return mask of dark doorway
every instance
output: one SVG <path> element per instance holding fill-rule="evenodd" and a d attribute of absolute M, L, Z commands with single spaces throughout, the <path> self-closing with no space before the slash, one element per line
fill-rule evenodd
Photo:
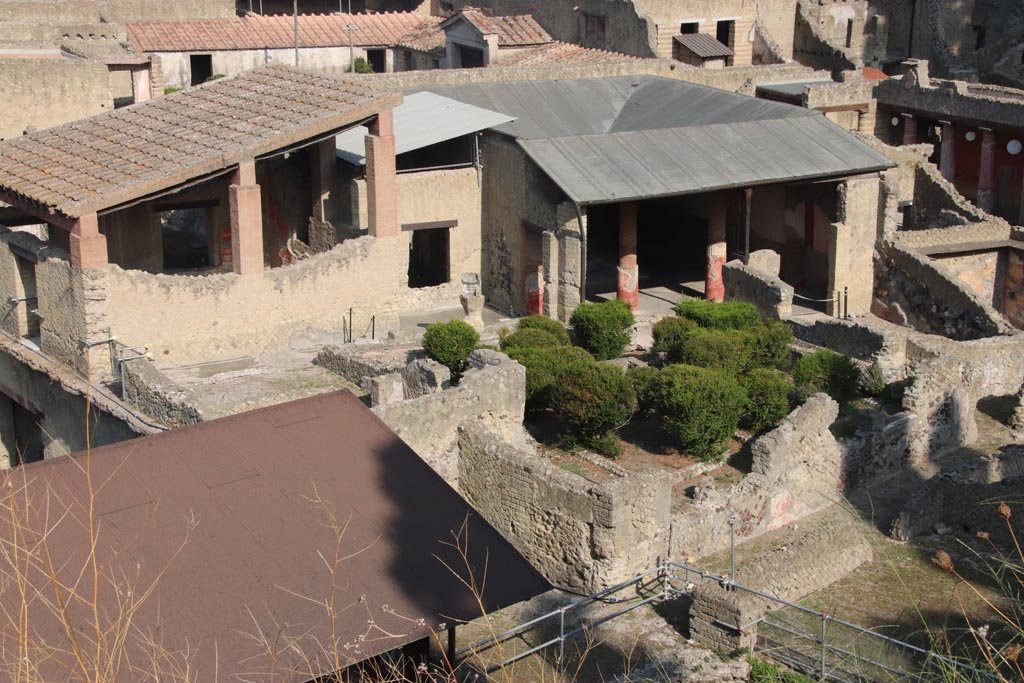
<path fill-rule="evenodd" d="M 484 54 L 482 50 L 477 49 L 459 45 L 456 48 L 459 63 L 458 68 L 480 68 L 484 66 Z"/>
<path fill-rule="evenodd" d="M 213 73 L 212 62 L 212 55 L 192 54 L 189 58 L 190 62 L 191 80 L 191 85 L 195 86 L 203 83 L 207 81 Z"/>
<path fill-rule="evenodd" d="M 731 20 L 724 20 L 722 21 L 718 21 L 716 27 L 716 38 L 718 42 L 731 48 L 733 48 L 733 40 L 732 42 L 735 22 Z"/>
<path fill-rule="evenodd" d="M 43 460 L 43 433 L 39 423 L 42 416 L 28 409 L 6 396 L 0 395 L 0 410 L 3 414 L 0 418 L 0 423 L 9 434 L 4 434 L 3 442 L 8 452 L 9 461 L 11 466 Z"/>
<path fill-rule="evenodd" d="M 690 34 L 694 34 L 698 33 L 699 29 L 699 22 L 687 22 L 681 24 L 680 29 L 680 33 L 684 35 Z"/>
<path fill-rule="evenodd" d="M 164 261 L 163 270 L 168 271 L 194 270 L 208 268 L 212 265 L 211 250 L 210 207 L 202 206 L 163 211 L 160 215 Z"/>
<path fill-rule="evenodd" d="M 374 73 L 382 73 L 386 72 L 386 51 L 383 49 L 368 49 L 366 52 L 367 56 L 367 60 L 371 67 Z"/>
<path fill-rule="evenodd" d="M 32 338 L 38 337 L 40 333 L 39 326 L 39 319 L 35 312 L 38 307 L 35 264 L 27 259 L 16 255 L 15 257 L 18 274 L 22 288 L 21 297 L 23 301 L 19 303 L 18 311 L 24 311 L 25 321 L 23 329 L 25 337 Z"/>
<path fill-rule="evenodd" d="M 413 231 L 410 243 L 409 275 L 409 288 L 419 288 L 435 286 L 447 283 L 450 279 L 449 254 L 450 235 L 449 228 L 438 228 L 420 229 Z"/>

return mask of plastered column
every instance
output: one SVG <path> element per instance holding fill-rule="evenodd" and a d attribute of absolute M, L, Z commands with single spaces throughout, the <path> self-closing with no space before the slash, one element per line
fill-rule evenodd
<path fill-rule="evenodd" d="M 916 117 L 909 115 L 903 115 L 904 125 L 902 145 L 912 145 L 917 143 L 918 137 L 918 123 Z"/>
<path fill-rule="evenodd" d="M 955 178 L 956 161 L 955 157 L 956 129 L 952 123 L 946 122 L 942 122 L 942 133 L 940 159 L 939 170 L 943 177 L 950 182 L 954 182 Z"/>
<path fill-rule="evenodd" d="M 73 225 L 70 236 L 71 263 L 80 269 L 101 268 L 108 264 L 107 245 L 106 237 L 99 232 L 97 213 L 93 213 L 78 218 Z"/>
<path fill-rule="evenodd" d="M 558 307 L 558 319 L 566 323 L 581 301 L 581 291 L 583 284 L 585 261 L 582 245 L 583 235 L 580 230 L 574 205 L 570 202 L 563 202 L 557 206 L 556 217 L 559 255 L 557 293 Z M 584 230 L 586 225 L 584 216 Z"/>
<path fill-rule="evenodd" d="M 558 318 L 558 287 L 559 265 L 559 242 L 555 231 L 547 230 L 542 235 L 542 250 L 544 285 L 543 314 L 553 318 Z"/>
<path fill-rule="evenodd" d="M 369 134 L 365 138 L 366 154 L 366 177 L 368 208 L 369 233 L 379 238 L 397 236 L 399 232 L 397 201 L 396 151 L 393 129 L 393 112 L 389 110 L 379 114 L 375 121 L 369 125 Z"/>
<path fill-rule="evenodd" d="M 982 128 L 982 134 L 977 201 L 979 207 L 986 212 L 991 212 L 994 207 L 995 167 L 996 137 L 992 130 Z"/>
<path fill-rule="evenodd" d="M 256 181 L 254 159 L 240 163 L 233 177 L 229 190 L 229 203 L 232 251 L 232 264 L 234 272 L 243 275 L 258 273 L 262 272 L 264 266 L 261 191 Z"/>
<path fill-rule="evenodd" d="M 723 301 L 725 297 L 725 290 L 722 272 L 727 256 L 726 229 L 726 205 L 725 196 L 721 193 L 714 193 L 709 197 L 708 218 L 708 228 L 705 283 L 705 299 L 712 301 Z"/>
<path fill-rule="evenodd" d="M 638 230 L 638 224 L 637 215 L 638 211 L 637 202 L 621 202 L 618 207 L 619 251 L 617 298 L 627 303 L 635 310 L 639 304 L 639 278 L 637 252 Z"/>

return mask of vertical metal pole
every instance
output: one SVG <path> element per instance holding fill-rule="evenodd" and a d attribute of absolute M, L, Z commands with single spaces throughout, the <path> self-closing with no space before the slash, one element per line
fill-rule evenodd
<path fill-rule="evenodd" d="M 373 315 L 371 319 L 371 339 L 375 340 L 375 315 Z"/>
<path fill-rule="evenodd" d="M 848 308 L 848 286 L 844 286 L 843 307 L 843 319 L 849 319 Z"/>
<path fill-rule="evenodd" d="M 294 36 L 295 67 L 299 67 L 299 37 L 298 14 L 298 0 L 293 0 L 293 14 Z"/>
<path fill-rule="evenodd" d="M 820 641 L 821 648 L 820 655 L 820 663 L 819 680 L 826 681 L 826 627 L 827 615 L 821 614 Z"/>
<path fill-rule="evenodd" d="M 260 0 L 259 7 L 260 8 L 259 12 L 262 17 L 263 13 L 263 0 Z"/>
<path fill-rule="evenodd" d="M 729 519 L 730 531 L 730 581 L 735 582 L 736 576 L 735 540 L 735 517 L 731 515 Z"/>
<path fill-rule="evenodd" d="M 457 646 L 456 635 L 456 627 L 453 626 L 448 629 L 447 658 L 449 667 L 453 672 L 455 669 L 455 663 Z"/>
<path fill-rule="evenodd" d="M 751 227 L 752 188 L 747 188 L 744 190 L 745 198 L 745 233 L 744 264 L 749 264 L 750 247 Z"/>
<path fill-rule="evenodd" d="M 354 340 L 353 321 L 352 323 L 353 314 L 353 310 L 350 306 L 349 313 L 348 325 L 349 331 L 349 342 L 352 342 Z"/>
<path fill-rule="evenodd" d="M 560 629 L 558 651 L 557 667 L 561 670 L 564 654 L 565 626 L 565 608 L 564 606 L 560 608 Z"/>
<path fill-rule="evenodd" d="M 355 73 L 354 55 L 353 32 L 354 27 L 351 21 L 349 21 L 346 27 L 348 32 L 349 45 L 350 61 L 350 65 L 349 70 L 351 73 Z"/>

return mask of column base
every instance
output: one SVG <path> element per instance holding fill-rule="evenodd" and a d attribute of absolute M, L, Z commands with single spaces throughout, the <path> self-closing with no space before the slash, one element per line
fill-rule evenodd
<path fill-rule="evenodd" d="M 617 299 L 626 302 L 634 311 L 639 307 L 639 274 L 638 267 L 626 268 L 620 266 L 617 268 L 618 274 Z"/>

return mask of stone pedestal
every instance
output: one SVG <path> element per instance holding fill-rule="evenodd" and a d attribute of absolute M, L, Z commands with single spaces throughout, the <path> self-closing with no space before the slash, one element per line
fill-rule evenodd
<path fill-rule="evenodd" d="M 484 296 L 477 294 L 464 294 L 460 296 L 460 301 L 465 313 L 465 321 L 476 329 L 481 331 L 484 327 L 482 312 L 485 300 Z"/>

